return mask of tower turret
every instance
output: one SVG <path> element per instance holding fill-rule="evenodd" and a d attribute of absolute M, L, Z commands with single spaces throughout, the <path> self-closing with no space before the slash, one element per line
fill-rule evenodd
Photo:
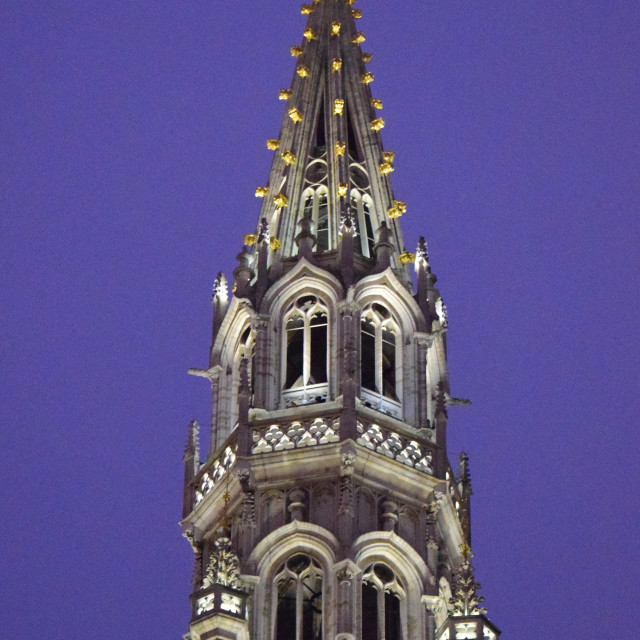
<path fill-rule="evenodd" d="M 422 238 L 414 255 L 406 251 L 398 220 L 407 211 L 405 203 L 395 199 L 390 179 L 396 154 L 382 147 L 380 103 L 369 91 L 373 76 L 365 67 L 371 56 L 360 49 L 365 37 L 355 27 L 361 12 L 347 0 L 320 0 L 301 8 L 308 18 L 301 44 L 290 48 L 296 62 L 291 88 L 279 91 L 285 106 L 280 135 L 266 143 L 275 152 L 267 183 L 255 191 L 263 201 L 254 233 L 246 234 L 234 274 L 234 291 L 228 304 L 222 275 L 214 286 L 214 329 L 208 369 L 190 370 L 213 383 L 211 452 L 203 465 L 186 458 L 184 530 L 196 552 L 190 640 L 209 638 L 279 640 L 408 640 L 463 637 L 457 623 L 483 613 L 478 609 L 459 613 L 453 602 L 469 583 L 468 564 L 470 486 L 466 456 L 456 478 L 446 453 L 447 406 L 452 403 L 446 359 L 446 315 Z M 412 262 L 418 290 L 413 292 Z"/>

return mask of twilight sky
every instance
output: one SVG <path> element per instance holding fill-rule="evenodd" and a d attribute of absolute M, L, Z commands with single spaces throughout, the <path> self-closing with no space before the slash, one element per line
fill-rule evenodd
<path fill-rule="evenodd" d="M 177 0 L 4 0 L 0 5 L 0 265 L 1 356 L 0 533 L 0 636 L 15 639 L 176 640 L 187 630 L 192 552 L 180 534 L 183 453 L 188 420 L 209 421 L 209 384 L 186 375 L 187 368 L 206 366 L 210 331 L 210 288 L 218 269 L 231 275 L 244 233 L 252 232 L 260 210 L 254 187 L 266 181 L 271 157 L 264 141 L 277 136 L 283 109 L 277 90 L 289 86 L 294 66 L 288 46 L 300 43 L 304 21 L 294 0 L 234 3 Z M 449 363 L 453 395 L 472 399 L 473 406 L 450 409 L 450 457 L 467 450 L 473 475 L 473 559 L 491 619 L 503 630 L 503 640 L 637 639 L 638 537 L 639 400 L 640 6 L 636 1 L 564 1 L 359 0 L 375 96 L 384 100 L 384 145 L 396 152 L 394 191 L 409 207 L 401 223 L 409 251 L 423 233 L 449 314 Z"/>

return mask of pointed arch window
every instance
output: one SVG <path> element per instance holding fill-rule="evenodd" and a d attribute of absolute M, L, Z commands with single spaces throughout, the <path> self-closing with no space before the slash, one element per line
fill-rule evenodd
<path fill-rule="evenodd" d="M 361 395 L 363 402 L 367 405 L 390 414 L 399 417 L 400 400 L 401 350 L 398 348 L 401 344 L 398 326 L 388 309 L 377 303 L 373 303 L 364 309 L 361 315 L 360 367 L 361 375 Z"/>
<path fill-rule="evenodd" d="M 363 574 L 362 583 L 362 638 L 369 640 L 402 640 L 401 602 L 404 597 L 404 591 L 392 570 L 384 564 L 376 563 L 368 567 Z"/>
<path fill-rule="evenodd" d="M 354 250 L 358 253 L 367 257 L 373 257 L 373 248 L 375 244 L 375 237 L 373 227 L 372 217 L 373 205 L 370 196 L 362 193 L 356 189 L 352 189 L 350 199 L 350 205 L 352 216 L 356 219 L 357 223 L 358 236 L 354 243 Z"/>
<path fill-rule="evenodd" d="M 305 190 L 303 194 L 303 215 L 310 218 L 313 222 L 314 226 L 314 232 L 316 236 L 316 244 L 313 251 L 320 252 L 326 251 L 332 248 L 331 232 L 329 222 L 329 208 L 328 191 L 326 186 L 322 185 L 318 187 L 310 187 Z M 322 167 L 326 169 L 326 165 L 322 162 Z"/>
<path fill-rule="evenodd" d="M 286 406 L 292 406 L 326 401 L 328 389 L 328 315 L 326 307 L 316 296 L 308 295 L 298 299 L 285 316 L 285 332 L 283 348 L 283 398 Z"/>
<path fill-rule="evenodd" d="M 276 611 L 274 640 L 322 640 L 322 607 L 323 603 L 322 592 L 322 571 L 313 559 L 304 554 L 296 554 L 287 560 L 279 569 L 275 578 L 276 594 Z"/>

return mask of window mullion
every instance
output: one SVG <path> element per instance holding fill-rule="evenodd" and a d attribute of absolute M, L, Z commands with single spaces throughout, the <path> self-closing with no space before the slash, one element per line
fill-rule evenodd
<path fill-rule="evenodd" d="M 304 318 L 303 353 L 303 387 L 306 388 L 309 384 L 311 365 L 311 332 L 309 315 L 307 313 Z"/>
<path fill-rule="evenodd" d="M 302 579 L 298 575 L 296 582 L 296 640 L 305 640 L 303 637 L 303 601 L 304 597 Z"/>
<path fill-rule="evenodd" d="M 375 379 L 377 392 L 381 395 L 383 395 L 383 375 L 382 368 L 383 370 L 382 355 L 382 332 L 380 324 L 375 324 L 375 369 L 376 367 L 375 375 Z"/>
<path fill-rule="evenodd" d="M 386 631 L 385 624 L 385 595 L 384 588 L 377 588 L 377 602 L 378 632 L 378 640 L 385 640 Z"/>

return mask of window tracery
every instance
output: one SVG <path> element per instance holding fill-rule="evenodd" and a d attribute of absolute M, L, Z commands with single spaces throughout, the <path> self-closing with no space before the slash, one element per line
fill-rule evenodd
<path fill-rule="evenodd" d="M 404 590 L 392 570 L 382 563 L 376 563 L 371 565 L 364 571 L 362 579 L 362 638 L 369 640 L 402 640 L 401 602 L 405 594 Z"/>
<path fill-rule="evenodd" d="M 296 554 L 289 558 L 279 569 L 275 577 L 276 597 L 276 611 L 274 640 L 322 640 L 322 606 L 323 602 L 322 593 L 323 583 L 321 570 L 314 559 L 304 554 Z"/>

